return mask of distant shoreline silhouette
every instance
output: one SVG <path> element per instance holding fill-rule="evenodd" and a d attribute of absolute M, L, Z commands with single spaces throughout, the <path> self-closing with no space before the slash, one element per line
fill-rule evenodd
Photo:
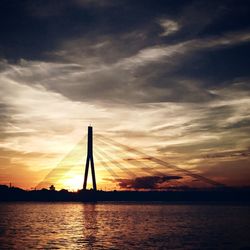
<path fill-rule="evenodd" d="M 84 202 L 95 201 L 115 201 L 120 202 L 124 201 L 139 202 L 149 201 L 170 202 L 217 202 L 215 203 L 233 202 L 250 203 L 250 187 L 242 188 L 225 188 L 203 189 L 190 189 L 178 191 L 115 191 L 104 191 L 84 190 L 80 190 L 76 192 L 71 192 L 65 189 L 57 191 L 54 188 L 38 190 L 32 190 L 28 191 L 15 187 L 9 187 L 5 185 L 0 185 L 0 202 L 13 201 L 42 201 L 57 202 L 61 201 L 68 202 L 80 201 Z"/>

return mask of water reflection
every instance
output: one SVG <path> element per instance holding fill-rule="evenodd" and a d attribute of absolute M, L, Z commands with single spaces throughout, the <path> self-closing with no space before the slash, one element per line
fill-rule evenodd
<path fill-rule="evenodd" d="M 89 204 L 83 205 L 83 211 L 82 215 L 83 215 L 82 221 L 83 225 L 83 240 L 86 244 L 88 248 L 89 249 L 93 249 L 94 246 L 96 242 L 96 238 L 98 231 L 98 224 L 97 222 L 98 212 L 96 208 L 96 204 L 92 203 L 94 204 Z"/>
<path fill-rule="evenodd" d="M 108 203 L 104 204 L 100 203 L 94 204 L 70 203 L 2 203 L 0 206 L 0 249 L 77 249 L 191 249 L 247 249 L 250 247 L 249 238 L 249 224 L 250 218 L 249 207 L 243 206 L 181 205 L 147 204 L 128 204 L 124 203 L 120 204 Z"/>

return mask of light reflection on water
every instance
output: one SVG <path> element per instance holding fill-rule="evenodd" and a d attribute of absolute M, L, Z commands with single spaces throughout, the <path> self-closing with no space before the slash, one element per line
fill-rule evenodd
<path fill-rule="evenodd" d="M 0 203 L 0 249 L 238 249 L 250 247 L 248 236 L 250 231 L 249 223 L 250 219 L 249 207 L 245 206 L 236 206 L 188 205 L 144 204 L 140 203 L 132 204 L 124 203 L 120 204 L 110 203 L 87 204 L 75 203 Z"/>

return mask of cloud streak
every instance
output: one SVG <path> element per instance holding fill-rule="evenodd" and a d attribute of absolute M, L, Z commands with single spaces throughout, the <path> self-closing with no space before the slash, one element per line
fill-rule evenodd
<path fill-rule="evenodd" d="M 140 177 L 133 179 L 125 179 L 119 180 L 119 184 L 120 188 L 125 189 L 148 189 L 152 190 L 161 189 L 167 188 L 167 186 L 163 186 L 167 183 L 171 181 L 182 179 L 182 177 L 178 176 L 142 176 L 144 177 Z"/>

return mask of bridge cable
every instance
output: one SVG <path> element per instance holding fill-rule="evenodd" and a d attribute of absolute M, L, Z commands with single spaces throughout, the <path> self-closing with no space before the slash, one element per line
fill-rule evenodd
<path fill-rule="evenodd" d="M 110 174 L 113 178 L 113 179 L 117 180 L 121 179 L 118 176 L 113 170 L 106 162 L 107 161 L 103 160 L 103 158 L 100 153 L 96 152 L 96 151 L 95 149 L 94 156 L 95 157 L 100 161 L 100 164 L 104 166 L 104 167 Z"/>
<path fill-rule="evenodd" d="M 96 150 L 96 149 L 94 150 L 99 152 L 99 154 L 100 154 L 105 158 L 109 160 L 109 161 L 112 165 L 117 167 L 121 169 L 124 172 L 129 175 L 133 178 L 136 178 L 136 175 L 127 168 L 123 166 L 117 161 L 113 159 L 101 150 L 100 149 Z"/>
<path fill-rule="evenodd" d="M 79 146 L 82 145 L 84 140 L 86 136 L 84 138 L 79 141 L 78 142 L 73 148 L 73 149 L 69 151 L 57 165 L 56 167 L 55 167 L 45 176 L 43 180 L 36 185 L 36 188 L 40 188 L 54 184 L 59 180 L 57 179 L 61 179 L 63 174 L 64 175 L 73 168 L 72 167 L 76 165 L 71 163 L 70 165 L 65 164 L 66 162 L 70 162 L 71 160 L 77 156 L 79 159 L 79 161 L 82 157 L 83 153 L 80 149 L 79 151 Z"/>
<path fill-rule="evenodd" d="M 152 175 L 152 173 L 155 174 L 157 173 L 159 175 L 163 175 L 161 176 L 165 175 L 165 174 L 157 170 L 152 168 L 153 167 L 146 166 L 148 167 L 140 168 L 141 169 L 146 173 Z M 143 164 L 144 166 L 147 164 L 143 163 L 135 158 L 133 158 L 130 160 L 141 165 Z M 136 165 L 132 163 L 127 160 L 122 158 L 122 162 L 123 161 L 133 166 Z M 109 146 L 109 144 L 103 141 L 101 141 L 101 140 L 97 138 L 97 140 L 99 140 L 99 142 L 105 143 L 104 144 Z M 123 152 L 122 149 L 121 152 Z"/>
<path fill-rule="evenodd" d="M 202 181 L 211 185 L 219 187 L 224 187 L 225 185 L 223 184 L 208 178 L 203 176 L 199 174 L 193 173 L 189 170 L 187 170 L 169 163 L 160 159 L 149 155 L 138 150 L 120 143 L 115 141 L 114 140 L 110 138 L 106 138 L 105 136 L 98 134 L 99 139 L 102 138 L 103 141 L 111 145 L 114 145 L 119 148 L 119 147 L 124 149 L 128 151 L 134 152 L 135 154 L 140 155 L 145 157 L 149 157 L 149 161 L 151 161 L 169 168 L 171 168 L 179 172 L 185 173 L 186 175 Z"/>
<path fill-rule="evenodd" d="M 147 166 L 143 168 L 139 168 L 141 169 L 146 173 L 150 175 L 154 174 L 152 175 L 158 174 L 160 176 L 166 176 L 166 174 L 157 170 L 152 168 L 152 167 Z M 141 165 L 141 164 L 145 165 L 145 163 L 141 162 L 135 158 L 133 158 L 132 161 L 133 161 Z M 121 159 L 125 162 L 133 166 L 135 165 L 131 163 L 127 160 L 125 159 Z M 98 141 L 104 143 L 104 144 L 109 146 L 110 145 L 106 142 L 102 141 L 98 138 L 96 138 Z M 181 184 L 181 181 L 179 180 L 175 180 L 176 183 L 177 181 L 177 183 Z M 148 160 L 148 157 L 147 158 Z"/>

